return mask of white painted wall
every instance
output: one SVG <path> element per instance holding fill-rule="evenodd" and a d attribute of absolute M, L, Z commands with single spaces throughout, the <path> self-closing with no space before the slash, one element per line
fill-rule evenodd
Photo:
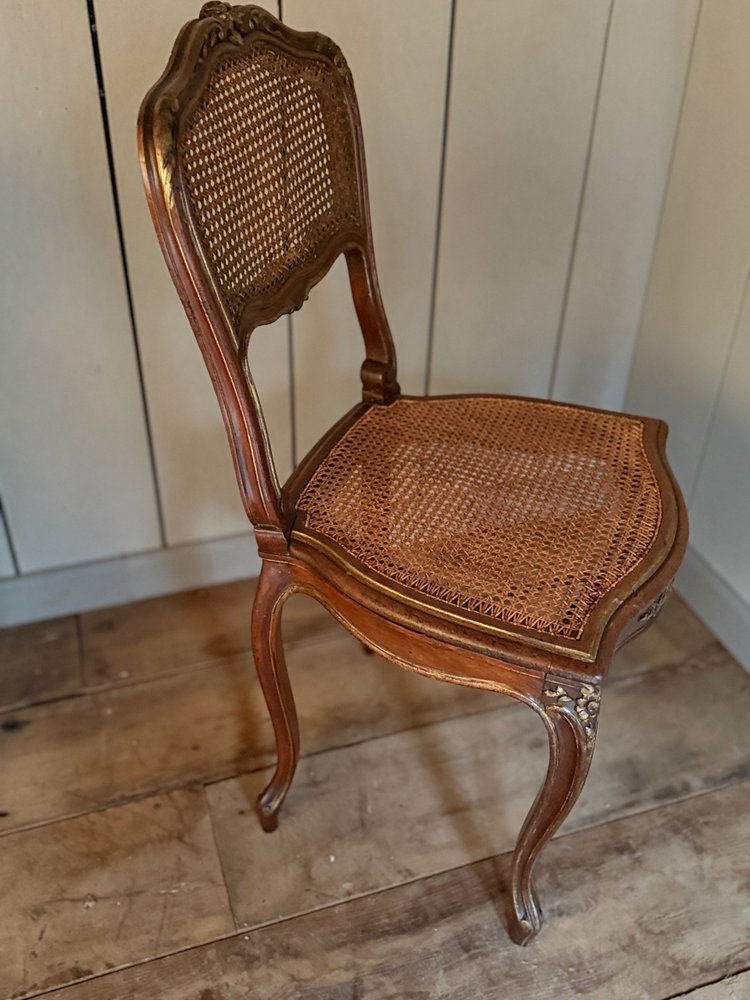
<path fill-rule="evenodd" d="M 56 0 L 41 0 L 34 4 L 4 4 L 0 48 L 0 75 L 2 79 L 0 162 L 0 328 L 2 339 L 0 378 L 0 492 L 21 570 L 28 572 L 160 546 L 160 538 L 145 421 L 115 223 L 86 4 L 61 4 Z"/>
<path fill-rule="evenodd" d="M 284 15 L 288 23 L 303 30 L 320 30 L 334 37 L 344 51 L 355 81 L 365 140 L 374 237 L 381 287 L 397 347 L 400 383 L 403 391 L 420 394 L 424 391 L 449 42 L 451 0 L 432 0 L 426 17 L 424 3 L 405 4 L 400 0 L 283 0 Z M 298 451 L 301 458 L 332 423 L 357 402 L 362 392 L 358 371 L 365 355 L 352 303 L 344 261 L 340 260 L 325 281 L 315 288 L 305 308 L 293 316 Z"/>
<path fill-rule="evenodd" d="M 458 3 L 454 41 L 454 65 L 447 139 L 444 196 L 430 390 L 434 393 L 492 391 L 547 396 L 589 140 L 596 107 L 597 83 L 603 57 L 610 0 L 566 0 L 556 4 L 535 0 L 522 4 L 493 0 Z"/>
<path fill-rule="evenodd" d="M 671 424 L 669 454 L 690 504 L 691 549 L 679 581 L 684 595 L 744 664 L 750 668 L 750 303 L 748 299 L 748 272 L 750 268 L 750 139 L 750 6 L 743 0 L 704 0 L 659 236 L 627 399 L 628 408 L 661 416 Z"/>
<path fill-rule="evenodd" d="M 622 402 L 654 247 L 699 0 L 425 0 L 283 0 L 284 18 L 295 27 L 320 29 L 340 41 L 355 75 L 368 153 L 375 242 L 384 294 L 398 348 L 402 386 L 409 392 L 423 391 L 431 357 L 431 391 L 514 391 L 618 407 Z M 23 192 L 29 162 L 39 155 L 49 193 L 28 218 L 16 218 L 4 255 L 14 267 L 13 302 L 34 300 L 34 310 L 15 308 L 25 336 L 3 330 L 5 370 L 13 391 L 6 405 L 14 424 L 0 461 L 0 491 L 25 576 L 0 581 L 0 623 L 65 610 L 200 583 L 203 545 L 206 580 L 237 573 L 231 537 L 244 553 L 247 535 L 219 413 L 202 361 L 160 256 L 144 200 L 136 155 L 135 120 L 141 96 L 162 70 L 178 28 L 197 11 L 199 0 L 94 0 L 147 410 L 141 404 L 85 15 L 45 0 L 63 36 L 29 31 L 25 6 L 12 6 L 17 35 L 4 60 L 11 87 L 20 78 L 14 59 L 37 66 L 45 96 L 17 94 L 18 112 L 6 100 L 2 111 L 18 134 L 17 144 L 3 147 L 5 172 Z M 252 356 L 282 477 L 291 469 L 293 435 L 300 455 L 357 397 L 362 349 L 342 265 L 337 264 L 300 313 L 256 333 Z M 159 489 L 167 547 L 160 557 L 138 555 L 159 543 L 154 502 Z M 154 441 L 156 480 L 152 476 L 145 440 L 147 421 Z M 93 369 L 80 373 L 73 361 L 85 344 Z M 639 346 L 636 369 L 648 368 L 648 334 Z M 83 563 L 127 552 L 127 559 L 95 568 Z M 73 568 L 32 578 L 27 570 L 67 564 Z M 36 414 L 31 390 L 46 391 L 42 414 Z M 36 445 L 49 426 L 55 446 Z M 52 164 L 68 164 L 53 184 Z"/>
<path fill-rule="evenodd" d="M 631 0 L 615 3 L 603 70 L 597 122 L 593 135 L 565 306 L 551 394 L 555 399 L 618 410 L 623 407 L 652 258 L 688 63 L 691 52 L 699 0 Z"/>

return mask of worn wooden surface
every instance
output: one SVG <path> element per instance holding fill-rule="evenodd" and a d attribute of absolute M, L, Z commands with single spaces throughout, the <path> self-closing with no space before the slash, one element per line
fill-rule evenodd
<path fill-rule="evenodd" d="M 136 678 L 140 679 L 237 658 L 250 666 L 250 614 L 255 592 L 255 580 L 243 580 L 212 587 L 81 614 L 81 633 L 87 684 L 108 684 Z M 285 643 L 292 644 L 302 638 L 309 643 L 315 636 L 341 631 L 340 625 L 318 604 L 305 596 L 294 596 L 287 603 L 284 614 Z"/>
<path fill-rule="evenodd" d="M 145 953 L 167 953 L 232 931 L 233 923 L 202 789 L 184 790 L 4 838 L 0 855 L 0 940 L 4 941 L 0 975 L 4 995 L 18 996 L 138 960 Z"/>
<path fill-rule="evenodd" d="M 57 1000 L 118 1000 L 138 996 L 159 996 L 161 1000 L 231 1000 L 238 997 L 289 1000 L 304 998 L 388 1000 L 397 997 L 462 1000 L 494 1000 L 501 996 L 554 1000 L 583 997 L 613 1000 L 655 1000 L 672 996 L 694 981 L 750 964 L 750 857 L 746 849 L 745 816 L 747 789 L 737 786 L 558 839 L 549 846 L 541 885 L 549 904 L 547 927 L 534 944 L 524 951 L 508 941 L 504 931 L 503 894 L 507 883 L 508 857 L 493 858 L 284 923 L 279 923 L 52 995 Z"/>
<path fill-rule="evenodd" d="M 266 836 L 259 828 L 251 806 L 269 774 L 246 775 L 208 788 L 222 862 L 236 918 L 243 924 L 255 925 L 458 866 L 512 849 L 525 815 L 544 776 L 547 756 L 545 728 L 524 706 L 511 704 L 508 708 L 442 722 L 316 756 L 302 763 L 281 821 L 283 836 Z M 750 683 L 737 692 L 737 666 L 726 657 L 708 672 L 690 667 L 612 687 L 602 705 L 598 747 L 590 776 L 575 810 L 564 826 L 563 833 L 750 777 Z M 262 879 L 263 871 L 274 871 L 274 879 Z"/>
<path fill-rule="evenodd" d="M 730 976 L 714 983 L 680 995 L 676 1000 L 726 1000 L 746 1000 L 750 995 L 750 972 L 745 972 L 735 976 Z"/>
<path fill-rule="evenodd" d="M 290 669 L 302 714 L 303 759 L 277 834 L 262 834 L 250 809 L 271 758 L 270 729 L 245 648 L 251 581 L 0 634 L 0 691 L 21 690 L 36 703 L 0 714 L 0 821 L 7 834 L 0 839 L 0 998 L 43 995 L 60 1000 L 107 1000 L 140 996 L 171 1000 L 414 998 L 492 998 L 506 996 L 734 1000 L 750 996 L 750 902 L 746 838 L 750 759 L 750 680 L 680 600 L 672 600 L 654 627 L 619 653 L 603 698 L 598 750 L 581 801 L 539 864 L 539 887 L 547 904 L 547 924 L 538 941 L 523 951 L 507 941 L 504 926 L 506 856 L 545 767 L 545 733 L 532 712 L 504 698 L 420 679 L 369 655 L 312 603 L 291 599 L 286 624 Z"/>
<path fill-rule="evenodd" d="M 130 685 L 0 716 L 0 813 L 0 831 L 87 811 L 130 797 L 147 794 L 193 781 L 216 779 L 267 765 L 272 759 L 274 743 L 265 705 L 250 663 L 228 663 Z M 499 699 L 491 693 L 439 684 L 400 670 L 365 652 L 359 642 L 343 632 L 330 640 L 292 647 L 287 658 L 300 702 L 303 752 L 308 753 L 424 724 L 448 716 L 492 708 Z"/>
<path fill-rule="evenodd" d="M 82 673 L 77 624 L 74 616 L 0 630 L 0 709 L 63 696 L 81 687 Z"/>
<path fill-rule="evenodd" d="M 100 667 L 111 685 L 70 699 L 0 715 L 0 752 L 6 762 L 0 772 L 0 832 L 96 809 L 134 796 L 150 794 L 191 781 L 214 780 L 259 768 L 271 763 L 273 748 L 270 723 L 248 655 L 235 655 L 237 634 L 245 625 L 244 592 L 224 610 L 221 600 L 207 589 L 205 603 L 190 595 L 139 603 L 144 619 L 143 635 L 128 607 L 84 616 L 84 673 L 92 680 Z M 401 670 L 370 655 L 312 602 L 292 597 L 289 602 L 286 634 L 293 639 L 287 657 L 301 712 L 303 755 L 468 713 L 513 705 L 492 693 L 439 684 Z M 642 636 L 622 654 L 614 676 L 631 677 L 640 672 L 681 662 L 705 662 L 723 654 L 719 645 L 682 604 L 674 601 L 664 612 L 664 625 Z M 88 640 L 94 629 L 92 622 L 115 622 L 115 628 L 100 631 L 93 646 Z M 141 685 L 132 681 L 150 676 L 154 677 Z M 216 660 L 204 659 L 211 648 Z M 166 610 L 160 626 L 159 608 Z"/>

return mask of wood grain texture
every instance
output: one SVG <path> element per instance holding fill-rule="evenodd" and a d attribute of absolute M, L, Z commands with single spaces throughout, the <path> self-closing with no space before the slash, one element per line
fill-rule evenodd
<path fill-rule="evenodd" d="M 423 5 L 384 0 L 374 5 L 367 0 L 284 0 L 284 20 L 295 29 L 321 31 L 331 36 L 342 48 L 354 76 L 364 132 L 375 246 L 384 300 L 396 342 L 400 381 L 403 391 L 421 393 L 424 387 L 449 36 L 450 4 L 447 0 L 434 0 L 427 14 Z M 314 290 L 305 308 L 293 317 L 298 450 L 300 457 L 359 398 L 358 373 L 364 355 L 344 268 L 340 261 L 324 282 Z"/>
<path fill-rule="evenodd" d="M 316 756 L 302 763 L 277 835 L 263 834 L 251 806 L 270 774 L 254 774 L 213 785 L 207 790 L 234 915 L 243 925 L 254 926 L 426 876 L 510 850 L 546 770 L 547 742 L 543 728 L 525 707 L 513 703 L 504 709 L 450 720 Z M 563 832 L 599 824 L 750 776 L 750 738 L 745 721 L 750 705 L 750 680 L 726 654 L 720 660 L 607 687 L 603 703 L 597 751 L 588 781 Z M 274 879 L 262 879 L 262 872 L 276 872 Z M 689 747 L 685 748 L 685 731 L 692 733 Z M 717 728 L 724 734 L 716 746 Z"/>
<path fill-rule="evenodd" d="M 671 424 L 670 453 L 673 467 L 685 493 L 690 497 L 742 300 L 750 256 L 750 192 L 745 181 L 750 167 L 750 63 L 746 57 L 746 40 L 750 31 L 750 6 L 739 0 L 703 4 L 665 204 L 626 402 L 628 410 L 653 413 Z"/>
<path fill-rule="evenodd" d="M 25 710 L 0 717 L 0 753 L 5 761 L 0 776 L 0 831 L 99 808 L 113 802 L 200 780 L 217 779 L 267 765 L 273 759 L 274 745 L 267 713 L 251 663 L 218 665 Z M 344 634 L 309 647 L 292 647 L 287 658 L 300 702 L 303 754 L 313 752 L 456 715 L 493 707 L 497 699 L 491 693 L 454 687 L 407 674 L 376 657 L 367 655 L 358 641 Z"/>
<path fill-rule="evenodd" d="M 614 4 L 588 170 L 552 395 L 556 399 L 610 409 L 623 407 L 655 242 L 699 4 L 698 0 L 630 0 Z"/>
<path fill-rule="evenodd" d="M 712 984 L 681 994 L 679 998 L 673 1000 L 712 1000 L 746 1000 L 750 995 L 750 970 L 734 976 L 730 976 Z"/>
<path fill-rule="evenodd" d="M 250 636 L 250 616 L 257 580 L 249 579 L 86 613 L 81 616 L 82 641 L 85 675 L 87 684 L 119 683 L 124 680 L 143 679 L 211 663 L 225 663 L 238 658 L 251 667 Z M 341 627 L 319 604 L 303 596 L 290 598 L 284 613 L 284 635 L 286 643 L 313 642 L 317 637 L 342 633 Z"/>
<path fill-rule="evenodd" d="M 494 858 L 329 909 L 324 914 L 312 914 L 114 974 L 49 996 L 52 1000 L 124 1000 L 128 997 L 158 995 L 161 1000 L 232 1000 L 237 996 L 279 1000 L 309 998 L 387 1000 L 397 996 L 443 1000 L 494 1000 L 499 996 L 531 996 L 544 1000 L 587 997 L 617 1000 L 653 1000 L 690 987 L 698 979 L 725 974 L 750 963 L 750 899 L 745 889 L 750 874 L 745 833 L 747 785 L 740 785 L 556 840 L 549 847 L 542 882 L 554 918 L 533 947 L 523 951 L 507 940 L 503 928 L 509 858 Z"/>
<path fill-rule="evenodd" d="M 0 879 L 4 888 L 0 898 L 0 991 L 3 997 L 21 997 L 152 955 L 164 954 L 232 931 L 234 927 L 202 790 L 183 791 L 5 837 L 0 857 Z"/>
<path fill-rule="evenodd" d="M 208 788 L 216 840 L 210 837 L 203 791 L 186 790 L 4 835 L 0 855 L 0 983 L 15 997 L 95 976 L 48 995 L 57 1000 L 104 1000 L 146 995 L 172 1000 L 339 998 L 409 996 L 475 998 L 498 996 L 648 998 L 673 996 L 747 968 L 748 928 L 743 815 L 750 759 L 746 720 L 749 680 L 683 603 L 672 599 L 653 628 L 620 652 L 603 703 L 599 752 L 579 805 L 539 866 L 540 884 L 552 918 L 541 940 L 523 953 L 508 942 L 503 928 L 508 857 L 493 857 L 511 843 L 545 761 L 543 729 L 522 707 L 493 695 L 434 684 L 366 655 L 351 637 L 319 631 L 320 620 L 291 616 L 289 660 L 303 710 L 303 746 L 307 751 L 330 750 L 304 759 L 279 832 L 269 837 L 247 823 L 253 796 L 264 774 L 217 782 Z M 97 633 L 110 666 L 99 681 L 115 688 L 3 716 L 4 787 L 47 805 L 99 810 L 113 792 L 124 798 L 165 781 L 182 786 L 204 775 L 234 774 L 252 758 L 269 761 L 270 735 L 251 673 L 235 662 L 232 642 L 251 582 L 187 598 L 194 615 L 160 598 L 134 610 L 114 609 L 114 629 Z M 156 673 L 123 680 L 115 675 L 132 643 L 132 662 L 154 660 Z M 233 937 L 227 882 L 239 921 L 254 924 Z M 34 662 L 31 640 L 15 654 Z M 260 929 L 258 920 L 292 918 Z"/>
<path fill-rule="evenodd" d="M 156 547 L 160 542 L 153 481 L 115 220 L 86 6 L 41 0 L 33 5 L 5 4 L 0 49 L 4 95 L 2 114 L 3 168 L 0 220 L 4 248 L 0 270 L 4 333 L 0 405 L 2 496 L 21 570 L 29 572 Z"/>
<path fill-rule="evenodd" d="M 76 618 L 69 617 L 0 630 L 0 709 L 63 696 L 79 689 L 83 679 Z"/>
<path fill-rule="evenodd" d="M 86 811 L 129 796 L 146 794 L 187 781 L 219 779 L 268 764 L 273 754 L 271 731 L 249 655 L 239 651 L 245 632 L 234 611 L 245 613 L 243 597 L 251 582 L 210 589 L 202 602 L 199 593 L 144 602 L 131 614 L 128 606 L 88 617 L 84 633 L 87 682 L 105 690 L 54 704 L 14 711 L 0 717 L 0 744 L 7 749 L 8 766 L 0 773 L 1 830 Z M 492 694 L 433 682 L 404 672 L 375 656 L 366 655 L 357 640 L 338 630 L 328 633 L 330 617 L 317 618 L 317 606 L 294 596 L 287 605 L 286 634 L 292 639 L 287 658 L 302 712 L 302 754 L 306 754 L 470 712 L 512 706 L 509 701 Z M 673 599 L 654 627 L 619 653 L 613 669 L 613 682 L 682 663 L 721 662 L 722 649 L 684 604 Z M 34 647 L 22 643 L 8 665 L 26 684 Z M 184 616 L 185 608 L 196 604 L 194 618 Z"/>
<path fill-rule="evenodd" d="M 138 0 L 124 5 L 115 0 L 100 0 L 95 7 L 130 273 L 168 542 L 174 544 L 231 534 L 247 529 L 247 521 L 237 495 L 237 487 L 220 412 L 202 359 L 155 240 L 139 170 L 135 134 L 138 109 L 143 94 L 162 72 L 179 27 L 197 15 L 200 4 L 191 0 L 163 0 L 156 7 L 145 0 Z M 284 480 L 291 470 L 291 439 L 287 326 L 285 320 L 258 331 L 249 351 L 275 454 L 279 476 Z M 276 14 L 276 2 L 267 5 Z"/>
<path fill-rule="evenodd" d="M 478 0 L 457 6 L 431 383 L 431 393 L 491 391 L 546 397 L 578 207 L 609 8 L 609 0 L 571 0 L 551 6 L 543 0 L 518 5 L 511 0 Z"/>

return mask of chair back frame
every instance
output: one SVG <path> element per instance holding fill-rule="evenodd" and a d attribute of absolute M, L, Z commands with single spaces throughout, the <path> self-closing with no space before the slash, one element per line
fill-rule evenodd
<path fill-rule="evenodd" d="M 163 254 L 211 376 L 226 427 L 244 507 L 264 548 L 283 549 L 291 531 L 293 510 L 282 499 L 262 411 L 247 360 L 247 349 L 253 329 L 301 308 L 313 286 L 323 278 L 339 255 L 345 254 L 353 300 L 364 340 L 365 357 L 360 371 L 364 404 L 386 404 L 398 395 L 395 348 L 381 298 L 373 247 L 361 123 L 351 74 L 339 47 L 323 34 L 294 31 L 263 9 L 210 2 L 203 6 L 199 18 L 183 26 L 164 73 L 143 100 L 138 121 L 139 153 L 149 206 Z M 360 225 L 350 225 L 333 234 L 314 257 L 297 265 L 279 287 L 248 301 L 236 321 L 228 313 L 189 202 L 180 145 L 185 128 L 215 72 L 226 60 L 235 60 L 259 44 L 303 62 L 319 61 L 335 73 L 353 144 Z"/>

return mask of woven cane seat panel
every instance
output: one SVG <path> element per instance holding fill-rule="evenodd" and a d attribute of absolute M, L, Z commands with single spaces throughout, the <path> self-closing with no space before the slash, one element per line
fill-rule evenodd
<path fill-rule="evenodd" d="M 575 640 L 580 638 L 595 604 L 645 558 L 658 533 L 662 512 L 659 487 L 643 446 L 643 425 L 638 419 L 542 402 L 493 397 L 400 399 L 390 405 L 371 407 L 334 447 L 302 492 L 297 507 L 306 514 L 304 529 L 333 541 L 367 569 L 414 592 L 493 621 Z"/>
<path fill-rule="evenodd" d="M 207 257 L 231 319 L 236 322 L 246 302 L 277 289 L 301 265 L 315 259 L 329 240 L 343 230 L 360 225 L 353 137 L 340 80 L 333 69 L 319 61 L 295 59 L 259 42 L 241 56 L 224 59 L 211 73 L 202 99 L 184 130 L 180 142 L 180 165 L 193 217 Z"/>

